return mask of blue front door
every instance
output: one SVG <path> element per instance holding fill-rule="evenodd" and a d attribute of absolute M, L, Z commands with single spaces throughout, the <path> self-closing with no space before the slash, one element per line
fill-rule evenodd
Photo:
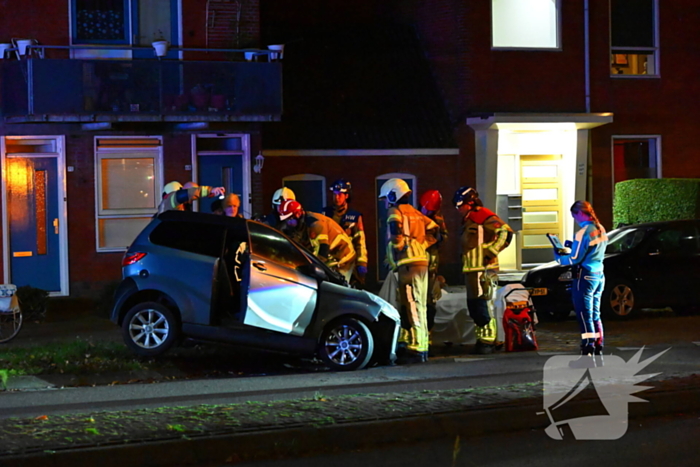
<path fill-rule="evenodd" d="M 7 157 L 7 198 L 10 241 L 10 275 L 9 282 L 19 286 L 28 285 L 52 292 L 61 292 L 61 279 L 59 237 L 59 219 L 57 161 L 56 157 Z"/>
<path fill-rule="evenodd" d="M 199 185 L 205 185 L 215 187 L 224 187 L 227 193 L 236 193 L 241 199 L 241 213 L 247 218 L 251 217 L 251 213 L 247 211 L 248 202 L 243 195 L 243 189 L 244 185 L 243 180 L 244 175 L 243 170 L 243 155 L 200 155 L 198 158 L 198 181 Z M 212 198 L 204 198 L 199 201 L 199 212 L 207 213 L 211 213 L 211 203 L 215 200 Z"/>

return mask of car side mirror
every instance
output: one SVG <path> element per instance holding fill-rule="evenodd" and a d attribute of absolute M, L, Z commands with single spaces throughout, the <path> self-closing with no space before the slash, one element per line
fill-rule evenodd
<path fill-rule="evenodd" d="M 319 265 L 314 263 L 310 263 L 310 264 L 298 267 L 297 269 L 304 274 L 308 275 L 320 281 L 328 280 L 328 277 L 325 271 Z"/>

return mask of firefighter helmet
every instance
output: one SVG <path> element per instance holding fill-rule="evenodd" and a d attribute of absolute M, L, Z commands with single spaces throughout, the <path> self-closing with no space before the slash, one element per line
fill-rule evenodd
<path fill-rule="evenodd" d="M 295 200 L 296 196 L 292 190 L 286 187 L 282 187 L 275 191 L 273 195 L 272 202 L 273 206 L 276 207 L 280 206 L 284 201 L 289 200 Z"/>
<path fill-rule="evenodd" d="M 427 211 L 435 212 L 440 210 L 442 200 L 442 196 L 439 191 L 435 190 L 428 190 L 421 195 L 420 202 L 420 206 Z"/>
<path fill-rule="evenodd" d="M 163 195 L 167 195 L 175 191 L 177 191 L 183 188 L 182 184 L 180 182 L 176 181 L 172 181 L 168 183 L 163 187 Z"/>
<path fill-rule="evenodd" d="M 455 207 L 458 208 L 464 204 L 479 204 L 479 196 L 477 192 L 474 188 L 467 186 L 461 186 L 455 193 L 453 197 L 452 201 Z"/>
<path fill-rule="evenodd" d="M 405 195 L 411 192 L 411 190 L 407 183 L 402 179 L 397 178 L 393 178 L 386 181 L 381 187 L 380 191 L 379 198 L 386 198 L 391 204 L 395 203 Z"/>
<path fill-rule="evenodd" d="M 295 200 L 286 200 L 279 206 L 279 210 L 280 220 L 283 221 L 291 217 L 303 212 L 303 209 L 300 203 Z"/>

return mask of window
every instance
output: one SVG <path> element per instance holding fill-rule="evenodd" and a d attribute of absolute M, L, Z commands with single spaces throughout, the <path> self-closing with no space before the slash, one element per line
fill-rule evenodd
<path fill-rule="evenodd" d="M 560 0 L 492 0 L 492 40 L 494 48 L 560 49 L 559 17 L 560 7 Z"/>
<path fill-rule="evenodd" d="M 643 240 L 646 235 L 646 231 L 641 229 L 627 229 L 614 236 L 611 236 L 608 244 L 606 248 L 606 254 L 612 254 L 625 252 L 633 249 Z"/>
<path fill-rule="evenodd" d="M 71 0 L 71 35 L 72 45 L 93 45 L 98 44 L 121 45 L 150 46 L 153 41 L 161 38 L 167 40 L 173 45 L 179 44 L 178 10 L 179 0 Z M 92 49 L 74 50 L 74 58 L 153 58 L 153 50 L 137 50 L 133 52 L 126 50 Z"/>
<path fill-rule="evenodd" d="M 632 179 L 647 178 L 660 178 L 659 141 L 659 137 L 613 137 L 613 183 Z"/>
<path fill-rule="evenodd" d="M 154 244 L 211 257 L 220 257 L 222 253 L 224 233 L 224 226 L 220 225 L 202 224 L 193 222 L 175 221 L 166 221 L 158 225 L 149 236 L 150 241 Z"/>
<path fill-rule="evenodd" d="M 283 178 L 283 186 L 290 188 L 295 194 L 296 199 L 303 207 L 307 211 L 322 213 L 323 209 L 326 205 L 326 179 L 322 176 L 310 174 L 300 174 L 289 176 Z"/>
<path fill-rule="evenodd" d="M 281 265 L 294 269 L 300 266 L 308 265 L 309 262 L 301 251 L 289 241 L 270 228 L 261 224 L 250 222 L 248 223 L 251 240 L 251 247 L 252 253 Z"/>
<path fill-rule="evenodd" d="M 142 138 L 138 139 L 120 138 L 97 138 L 96 142 L 97 146 L 95 168 L 97 215 L 97 251 L 118 251 L 127 248 L 136 236 L 148 223 L 156 212 L 161 199 L 160 192 L 162 185 L 161 142 L 159 138 Z"/>
<path fill-rule="evenodd" d="M 657 26 L 658 0 L 611 0 L 610 24 L 611 32 L 611 75 L 641 76 L 646 75 L 658 76 L 658 41 Z"/>

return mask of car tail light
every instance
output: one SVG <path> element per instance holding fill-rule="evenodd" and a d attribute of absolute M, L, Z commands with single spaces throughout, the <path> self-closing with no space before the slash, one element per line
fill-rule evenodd
<path fill-rule="evenodd" d="M 122 262 L 122 267 L 123 267 L 134 264 L 144 258 L 147 254 L 148 253 L 140 252 L 135 252 L 133 253 L 128 253 L 124 255 Z"/>

